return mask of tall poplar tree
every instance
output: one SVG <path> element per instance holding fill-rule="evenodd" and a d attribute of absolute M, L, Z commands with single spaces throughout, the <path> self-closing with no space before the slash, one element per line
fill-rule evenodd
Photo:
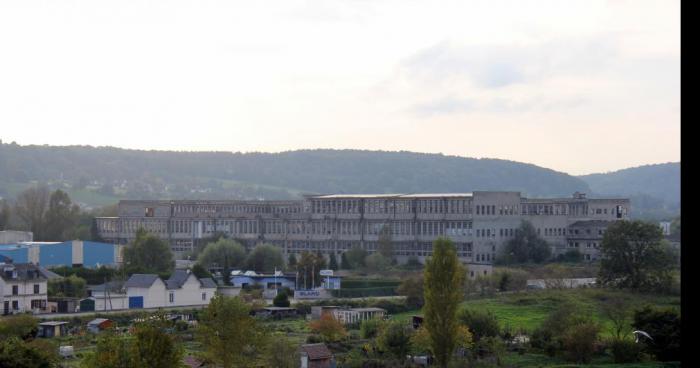
<path fill-rule="evenodd" d="M 425 304 L 424 309 L 425 325 L 429 335 L 430 346 L 438 367 L 447 367 L 453 353 L 459 342 L 460 325 L 457 316 L 458 307 L 463 298 L 463 289 L 466 275 L 466 271 L 458 259 L 455 247 L 452 241 L 447 238 L 440 237 L 433 243 L 433 256 L 427 261 L 424 276 L 424 290 Z"/>

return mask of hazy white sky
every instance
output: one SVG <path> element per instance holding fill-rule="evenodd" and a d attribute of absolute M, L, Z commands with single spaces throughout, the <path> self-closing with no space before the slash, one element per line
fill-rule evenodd
<path fill-rule="evenodd" d="M 576 175 L 647 164 L 680 160 L 680 6 L 678 1 L 613 0 L 609 1 L 537 1 L 285 0 L 281 1 L 11 0 L 0 2 L 0 140 L 25 144 L 113 146 L 144 149 L 245 151 L 280 151 L 304 148 L 345 148 L 418 151 L 523 161 Z"/>

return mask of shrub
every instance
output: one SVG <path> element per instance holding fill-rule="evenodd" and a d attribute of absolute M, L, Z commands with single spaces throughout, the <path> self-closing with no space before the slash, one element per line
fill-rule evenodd
<path fill-rule="evenodd" d="M 290 306 L 290 302 L 288 298 L 287 293 L 283 291 L 282 291 L 277 294 L 273 300 L 273 305 L 277 307 L 288 307 Z"/>
<path fill-rule="evenodd" d="M 345 328 L 342 323 L 329 314 L 323 314 L 319 320 L 313 321 L 309 324 L 309 328 L 315 333 L 320 334 L 326 342 L 335 342 L 339 341 L 343 339 L 347 336 L 347 332 Z"/>
<path fill-rule="evenodd" d="M 374 318 L 375 319 L 371 319 L 363 321 L 360 326 L 360 336 L 365 339 L 375 338 L 378 334 L 382 326 L 383 322 L 382 320 Z"/>
<path fill-rule="evenodd" d="M 479 358 L 491 357 L 495 359 L 497 364 L 500 364 L 500 359 L 505 352 L 506 348 L 504 342 L 500 338 L 496 337 L 488 336 L 490 337 L 485 337 L 475 343 L 474 349 L 476 354 Z"/>
<path fill-rule="evenodd" d="M 681 325 L 681 318 L 680 313 L 676 310 L 671 308 L 661 309 L 648 306 L 635 312 L 634 317 L 633 327 L 649 334 L 653 338 L 653 343 L 646 344 L 646 349 L 657 357 L 660 361 L 676 361 L 680 360 L 680 349 L 681 337 L 680 333 Z"/>
<path fill-rule="evenodd" d="M 409 351 L 410 347 L 410 342 L 413 330 L 410 326 L 398 321 L 393 321 L 385 325 L 381 328 L 376 340 L 378 345 L 383 351 L 391 354 L 398 359 L 403 359 Z"/>
<path fill-rule="evenodd" d="M 562 344 L 565 351 L 567 359 L 579 363 L 586 363 L 590 361 L 590 359 L 595 351 L 595 345 L 598 340 L 598 335 L 600 331 L 600 326 L 590 321 L 586 321 L 572 326 L 562 335 Z"/>
<path fill-rule="evenodd" d="M 590 323 L 590 317 L 579 305 L 565 301 L 543 321 L 543 323 L 534 331 L 530 340 L 532 347 L 539 349 L 550 356 L 554 356 L 558 352 L 564 350 L 564 337 L 573 327 L 582 324 Z"/>
<path fill-rule="evenodd" d="M 614 363 L 633 363 L 641 361 L 642 351 L 642 345 L 636 343 L 632 340 L 628 339 L 619 339 L 615 338 L 608 341 L 608 346 L 613 357 Z"/>
<path fill-rule="evenodd" d="M 469 328 L 473 335 L 475 340 L 478 341 L 482 338 L 487 337 L 494 337 L 499 335 L 500 331 L 499 323 L 494 314 L 489 311 L 476 310 L 467 308 L 464 308 L 458 312 L 458 318 L 461 323 Z"/>

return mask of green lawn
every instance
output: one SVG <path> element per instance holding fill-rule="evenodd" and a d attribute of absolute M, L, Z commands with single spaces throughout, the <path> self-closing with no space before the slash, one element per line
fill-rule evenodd
<path fill-rule="evenodd" d="M 503 327 L 507 326 L 514 330 L 523 330 L 532 331 L 542 323 L 552 311 L 566 302 L 574 302 L 590 313 L 595 320 L 602 324 L 604 336 L 609 334 L 611 325 L 602 311 L 602 305 L 608 300 L 624 298 L 632 305 L 641 307 L 646 304 L 665 307 L 680 307 L 680 297 L 649 294 L 638 294 L 620 291 L 593 289 L 578 289 L 576 290 L 543 290 L 479 297 L 473 298 L 462 303 L 464 307 L 488 310 L 495 314 Z M 420 314 L 420 310 L 392 315 L 391 319 L 408 320 L 413 314 Z"/>

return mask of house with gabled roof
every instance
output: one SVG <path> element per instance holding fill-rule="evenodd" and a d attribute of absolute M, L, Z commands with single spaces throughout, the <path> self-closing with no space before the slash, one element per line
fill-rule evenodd
<path fill-rule="evenodd" d="M 176 270 L 166 282 L 166 286 L 168 295 L 166 306 L 208 305 L 210 300 L 216 291 L 216 285 L 212 279 L 208 278 L 199 279 L 189 270 Z"/>
<path fill-rule="evenodd" d="M 0 314 L 8 314 L 28 312 L 39 313 L 45 312 L 47 308 L 47 283 L 49 279 L 60 277 L 54 273 L 43 268 L 30 263 L 0 263 Z"/>
<path fill-rule="evenodd" d="M 211 299 L 215 294 L 217 287 L 213 280 L 209 278 L 198 279 L 195 275 L 188 270 L 176 270 L 168 280 L 164 281 L 154 274 L 133 274 L 124 285 L 128 299 L 128 304 L 129 308 L 155 308 L 160 307 L 183 306 L 208 305 Z"/>

